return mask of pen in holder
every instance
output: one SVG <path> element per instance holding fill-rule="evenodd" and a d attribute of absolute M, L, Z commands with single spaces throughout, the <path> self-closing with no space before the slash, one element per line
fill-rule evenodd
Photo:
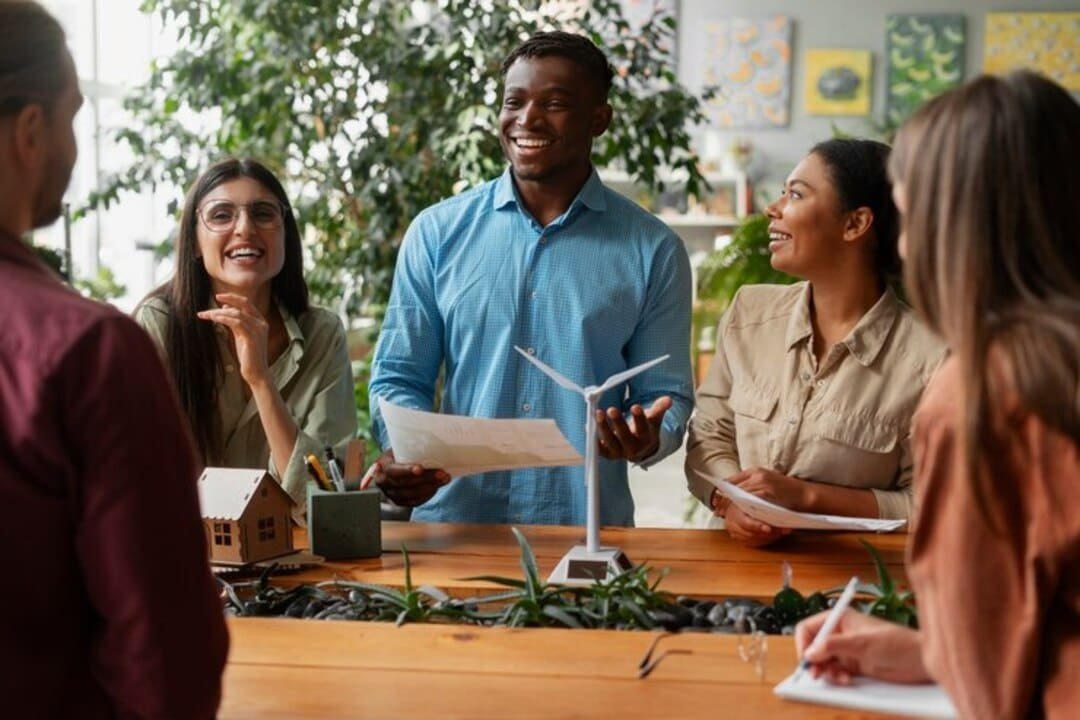
<path fill-rule="evenodd" d="M 355 558 L 378 557 L 382 553 L 381 542 L 380 495 L 378 490 L 352 491 L 340 492 L 324 490 L 309 482 L 307 490 L 308 534 L 311 553 L 331 560 Z"/>

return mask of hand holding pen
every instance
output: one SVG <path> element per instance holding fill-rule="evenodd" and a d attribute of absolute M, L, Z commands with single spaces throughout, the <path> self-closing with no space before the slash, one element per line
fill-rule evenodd
<path fill-rule="evenodd" d="M 827 641 L 836 627 L 840 619 L 848 608 L 858 586 L 858 577 L 853 575 L 831 610 L 827 613 L 823 622 L 804 653 L 800 647 L 801 659 L 796 676 L 797 680 L 802 673 L 809 669 L 811 662 L 807 656 L 814 656 Z"/>
<path fill-rule="evenodd" d="M 920 636 L 918 631 L 847 608 L 857 584 L 857 578 L 852 578 L 840 599 L 832 610 L 820 613 L 799 623 L 795 630 L 796 649 L 802 659 L 797 677 L 806 669 L 813 678 L 825 677 L 829 682 L 840 685 L 849 685 L 855 676 L 864 676 L 899 683 L 925 683 L 933 681 L 922 662 Z M 844 595 L 850 595 L 845 602 Z"/>

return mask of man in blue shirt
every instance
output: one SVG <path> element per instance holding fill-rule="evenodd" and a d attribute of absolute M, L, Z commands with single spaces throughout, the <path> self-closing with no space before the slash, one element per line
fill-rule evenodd
<path fill-rule="evenodd" d="M 580 524 L 586 520 L 586 497 L 582 467 L 526 469 L 450 479 L 445 470 L 395 463 L 375 398 L 412 408 L 431 410 L 440 367 L 445 367 L 441 412 L 478 417 L 554 418 L 565 436 L 584 454 L 585 402 L 579 395 L 559 388 L 512 349 L 517 344 L 581 386 L 598 384 L 613 374 L 667 353 L 672 357 L 602 396 L 598 413 L 602 524 L 632 525 L 634 507 L 627 480 L 627 460 L 648 467 L 679 447 L 693 403 L 689 352 L 691 281 L 688 259 L 680 239 L 661 221 L 601 183 L 591 162 L 592 140 L 607 129 L 613 112 L 607 100 L 613 72 L 602 52 L 588 38 L 561 32 L 536 34 L 512 52 L 503 64 L 504 93 L 500 116 L 500 140 L 511 167 L 499 178 L 426 209 L 411 224 L 399 254 L 390 303 L 376 351 L 370 386 L 376 436 L 385 451 L 374 480 L 397 504 L 413 506 L 416 520 L 505 523 Z"/>

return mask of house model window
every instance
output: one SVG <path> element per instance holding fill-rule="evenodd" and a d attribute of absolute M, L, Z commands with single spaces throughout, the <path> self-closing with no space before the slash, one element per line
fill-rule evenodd
<path fill-rule="evenodd" d="M 231 523 L 214 523 L 213 526 L 214 544 L 216 545 L 231 546 Z"/>
<path fill-rule="evenodd" d="M 258 537 L 258 542 L 266 542 L 274 539 L 275 533 L 274 518 L 272 517 L 259 518 L 257 523 Z"/>

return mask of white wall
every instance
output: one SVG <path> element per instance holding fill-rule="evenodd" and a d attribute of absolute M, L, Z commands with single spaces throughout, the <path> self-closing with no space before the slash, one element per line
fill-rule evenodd
<path fill-rule="evenodd" d="M 851 134 L 864 135 L 871 131 L 866 121 L 857 117 L 839 117 L 807 116 L 803 111 L 804 55 L 807 49 L 820 48 L 869 49 L 873 51 L 873 82 L 872 117 L 883 116 L 886 87 L 886 64 L 884 60 L 886 16 L 895 13 L 947 13 L 964 15 L 966 20 L 967 53 L 964 78 L 970 78 L 981 72 L 986 13 L 992 11 L 1041 11 L 1080 10 L 1080 0 L 936 0 L 932 2 L 904 0 L 682 0 L 679 4 L 678 73 L 681 81 L 694 91 L 700 90 L 704 82 L 705 22 L 727 16 L 754 16 L 787 15 L 793 19 L 791 86 L 791 121 L 788 128 L 753 131 L 715 131 L 723 148 L 736 138 L 747 138 L 753 144 L 760 163 L 754 168 L 772 182 L 779 182 L 813 144 L 831 136 L 830 122 Z"/>

